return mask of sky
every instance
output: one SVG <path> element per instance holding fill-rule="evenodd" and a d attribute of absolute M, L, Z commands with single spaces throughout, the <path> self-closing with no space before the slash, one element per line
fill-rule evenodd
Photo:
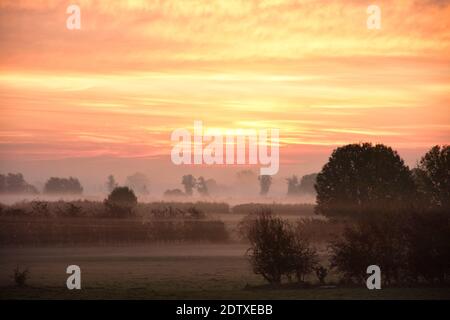
<path fill-rule="evenodd" d="M 195 120 L 203 121 L 205 127 L 224 129 L 248 128 L 253 129 L 276 128 L 280 130 L 280 175 L 295 173 L 304 174 L 320 170 L 333 149 L 348 143 L 368 141 L 393 146 L 411 167 L 432 145 L 450 143 L 450 1 L 426 0 L 371 1 L 355 0 L 342 1 L 326 0 L 257 0 L 109 1 L 1 0 L 0 6 L 0 171 L 22 171 L 33 179 L 43 179 L 51 175 L 75 173 L 85 178 L 103 176 L 110 170 L 124 176 L 138 169 L 160 180 L 174 179 L 181 171 L 170 162 L 171 132 L 178 128 L 192 128 Z M 74 2 L 81 8 L 81 30 L 68 30 L 66 7 Z M 368 30 L 367 25 L 367 6 L 377 4 L 381 10 L 381 30 Z M 214 167 L 215 174 L 228 172 Z"/>

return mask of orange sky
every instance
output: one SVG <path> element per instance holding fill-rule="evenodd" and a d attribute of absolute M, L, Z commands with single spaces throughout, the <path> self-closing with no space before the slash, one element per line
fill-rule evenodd
<path fill-rule="evenodd" d="M 362 141 L 382 142 L 400 150 L 411 150 L 416 159 L 432 145 L 450 143 L 450 1 L 437 0 L 361 1 L 300 0 L 296 1 L 217 0 L 149 1 L 51 1 L 1 0 L 0 8 L 0 161 L 32 160 L 51 160 L 76 157 L 87 158 L 101 156 L 126 158 L 153 157 L 168 160 L 171 130 L 182 127 L 192 127 L 194 120 L 201 120 L 206 127 L 233 128 L 279 128 L 282 145 L 280 152 L 282 163 L 302 164 L 301 158 L 313 151 L 327 157 L 332 149 L 343 144 Z M 82 31 L 66 30 L 66 7 L 72 3 L 80 4 Z M 366 29 L 366 7 L 374 2 L 382 9 L 382 30 Z"/>

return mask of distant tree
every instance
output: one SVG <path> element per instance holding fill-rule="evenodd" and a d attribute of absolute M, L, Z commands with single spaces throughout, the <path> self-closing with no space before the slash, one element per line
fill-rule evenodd
<path fill-rule="evenodd" d="M 46 183 L 44 187 L 44 193 L 49 194 L 80 194 L 84 191 L 78 179 L 73 177 L 65 178 L 51 177 Z"/>
<path fill-rule="evenodd" d="M 132 189 L 137 193 L 142 195 L 146 195 L 150 192 L 149 191 L 150 182 L 148 178 L 145 174 L 137 172 L 137 173 L 127 177 L 126 182 L 125 184 Z"/>
<path fill-rule="evenodd" d="M 109 175 L 107 180 L 106 185 L 108 192 L 111 193 L 118 185 L 115 180 L 114 176 L 113 175 Z"/>
<path fill-rule="evenodd" d="M 301 180 L 300 182 L 299 189 L 299 193 L 304 194 L 308 194 L 315 195 L 316 193 L 315 186 L 318 173 L 314 173 L 312 174 L 304 175 Z"/>
<path fill-rule="evenodd" d="M 272 177 L 268 175 L 262 175 L 258 177 L 258 179 L 260 183 L 260 194 L 264 196 L 269 192 L 270 187 L 272 183 Z"/>
<path fill-rule="evenodd" d="M 137 204 L 137 198 L 132 189 L 126 187 L 117 187 L 109 194 L 108 198 L 104 200 L 104 203 L 107 208 L 109 212 L 112 216 L 121 217 L 125 217 L 133 215 L 133 211 Z"/>
<path fill-rule="evenodd" d="M 185 195 L 182 190 L 178 189 L 169 189 L 164 192 L 164 196 L 167 197 L 181 197 L 185 196 Z"/>
<path fill-rule="evenodd" d="M 285 180 L 287 180 L 288 188 L 287 194 L 290 196 L 297 195 L 299 192 L 299 181 L 297 176 L 295 175 L 291 176 L 293 177 L 289 177 Z"/>
<path fill-rule="evenodd" d="M 404 205 L 410 201 L 415 193 L 415 185 L 409 170 L 397 153 L 389 147 L 379 144 L 374 146 L 368 142 L 360 144 L 352 144 L 337 148 L 332 154 L 328 162 L 318 175 L 316 184 L 317 198 L 316 212 L 328 216 L 361 216 L 369 206 L 393 206 Z"/>
<path fill-rule="evenodd" d="M 419 192 L 428 204 L 441 207 L 448 208 L 450 207 L 450 146 L 446 145 L 441 147 L 436 145 L 427 152 L 421 159 L 417 167 L 413 172 L 413 173 Z"/>
<path fill-rule="evenodd" d="M 315 186 L 317 174 L 313 172 L 313 174 L 304 175 L 299 182 L 297 175 L 293 175 L 293 176 L 286 179 L 288 184 L 288 193 L 287 193 L 289 196 L 305 194 L 307 194 L 316 195 Z"/>
<path fill-rule="evenodd" d="M 25 193 L 30 194 L 37 194 L 38 190 L 34 186 L 27 183 L 21 173 L 14 174 L 9 172 L 7 175 L 0 174 L 0 193 L 19 193 L 21 194 Z"/>
<path fill-rule="evenodd" d="M 195 188 L 196 184 L 196 180 L 194 176 L 190 174 L 188 175 L 184 175 L 182 178 L 182 184 L 184 187 L 186 196 L 187 195 L 192 196 L 194 188 Z"/>
<path fill-rule="evenodd" d="M 208 196 L 208 194 L 209 194 L 207 185 L 205 180 L 202 176 L 198 178 L 196 186 L 197 186 L 197 191 L 200 195 L 204 196 Z"/>

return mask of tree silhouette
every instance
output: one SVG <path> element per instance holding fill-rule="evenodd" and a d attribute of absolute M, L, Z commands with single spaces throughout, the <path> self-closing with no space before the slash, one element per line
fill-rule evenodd
<path fill-rule="evenodd" d="M 73 177 L 65 178 L 51 177 L 46 183 L 44 187 L 44 193 L 51 194 L 82 194 L 83 189 L 78 179 Z"/>
<path fill-rule="evenodd" d="M 413 172 L 416 183 L 419 191 L 428 204 L 448 208 L 450 207 L 450 146 L 446 145 L 441 147 L 436 145 L 427 152 L 421 159 L 417 168 Z"/>
<path fill-rule="evenodd" d="M 368 208 L 378 206 L 403 205 L 411 200 L 414 193 L 415 188 L 411 173 L 397 153 L 389 147 L 379 144 L 374 146 L 368 142 L 360 144 L 351 144 L 335 149 L 328 161 L 318 175 L 316 184 L 317 198 L 316 212 L 327 216 L 360 215 Z"/>
<path fill-rule="evenodd" d="M 260 194 L 264 196 L 269 192 L 270 187 L 272 183 L 272 177 L 268 175 L 260 175 L 258 178 L 258 179 L 260 183 Z"/>
<path fill-rule="evenodd" d="M 127 177 L 126 182 L 125 184 L 138 194 L 145 195 L 149 193 L 149 190 L 150 182 L 148 178 L 145 174 L 138 172 L 136 172 L 136 173 L 132 175 Z"/>
<path fill-rule="evenodd" d="M 209 193 L 208 190 L 207 184 L 204 178 L 202 176 L 198 178 L 197 183 L 197 191 L 200 195 L 204 196 L 208 196 Z"/>
<path fill-rule="evenodd" d="M 182 197 L 186 195 L 181 191 L 183 190 L 177 189 L 169 189 L 165 191 L 164 194 L 165 197 Z"/>
<path fill-rule="evenodd" d="M 295 195 L 297 195 L 299 191 L 299 181 L 297 176 L 295 175 L 291 176 L 293 177 L 289 177 L 285 180 L 287 180 L 288 188 L 287 194 L 290 196 Z"/>
<path fill-rule="evenodd" d="M 188 175 L 184 175 L 182 178 L 182 183 L 184 187 L 185 191 L 186 194 L 190 196 L 193 194 L 193 189 L 195 188 L 196 184 L 196 180 L 194 176 L 190 174 Z"/>
<path fill-rule="evenodd" d="M 118 217 L 123 217 L 132 215 L 134 209 L 137 204 L 137 198 L 132 189 L 126 187 L 117 187 L 109 194 L 108 198 L 104 200 L 104 203 L 111 215 Z"/>
<path fill-rule="evenodd" d="M 299 191 L 301 194 L 310 194 L 314 195 L 316 194 L 315 185 L 317 177 L 317 173 L 311 173 L 313 174 L 304 175 L 301 180 L 300 182 Z"/>
<path fill-rule="evenodd" d="M 114 176 L 113 175 L 109 175 L 107 180 L 106 185 L 108 192 L 111 193 L 118 185 L 115 180 Z"/>
<path fill-rule="evenodd" d="M 24 193 L 37 194 L 38 192 L 36 188 L 32 185 L 28 184 L 21 173 L 14 174 L 9 172 L 7 175 L 0 174 L 0 193 Z"/>

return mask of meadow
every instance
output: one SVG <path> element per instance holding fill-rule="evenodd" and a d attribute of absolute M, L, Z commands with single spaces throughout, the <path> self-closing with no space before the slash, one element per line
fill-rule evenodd
<path fill-rule="evenodd" d="M 386 288 L 370 291 L 363 286 L 345 287 L 327 287 L 313 286 L 309 288 L 298 288 L 294 284 L 277 287 L 268 286 L 260 277 L 253 274 L 245 256 L 246 244 L 165 244 L 163 245 L 90 247 L 91 246 L 61 247 L 17 247 L 0 249 L 0 299 L 7 299 L 196 299 L 450 299 L 450 290 L 443 288 L 424 287 L 418 288 Z M 70 291 L 65 286 L 66 277 L 65 268 L 71 264 L 80 265 L 82 272 L 82 289 Z M 23 288 L 15 287 L 11 278 L 13 269 L 18 265 L 29 267 L 30 277 L 28 286 Z"/>
<path fill-rule="evenodd" d="M 241 223 L 249 213 L 260 208 L 260 204 L 245 204 L 234 207 L 219 203 L 139 203 L 134 216 L 119 219 L 108 216 L 102 203 L 87 201 L 24 202 L 2 206 L 0 218 L 0 299 L 245 299 L 450 299 L 450 290 L 441 287 L 423 286 L 412 288 L 398 288 L 392 287 L 369 291 L 363 283 L 350 285 L 339 283 L 339 275 L 331 271 L 327 277 L 325 286 L 320 284 L 313 273 L 307 278 L 308 285 L 286 282 L 279 285 L 270 285 L 259 275 L 254 274 L 247 256 L 249 245 L 240 235 Z M 341 234 L 345 224 L 314 215 L 310 205 L 288 205 L 272 204 L 282 218 L 292 223 L 311 240 L 319 255 L 320 260 L 326 264 L 329 257 L 328 242 Z M 82 290 L 71 290 L 66 289 L 66 268 L 70 265 L 77 265 L 81 267 Z M 20 287 L 15 283 L 13 275 L 16 268 L 29 271 L 26 286 Z"/>

